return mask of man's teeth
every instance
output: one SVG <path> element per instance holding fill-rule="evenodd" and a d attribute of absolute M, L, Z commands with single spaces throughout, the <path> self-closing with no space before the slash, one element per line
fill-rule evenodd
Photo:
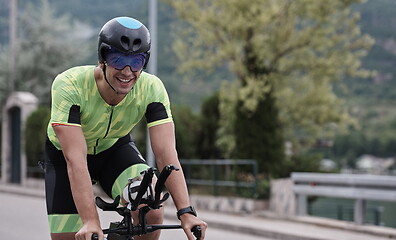
<path fill-rule="evenodd" d="M 131 79 L 121 79 L 119 78 L 120 81 L 126 83 L 131 81 Z"/>

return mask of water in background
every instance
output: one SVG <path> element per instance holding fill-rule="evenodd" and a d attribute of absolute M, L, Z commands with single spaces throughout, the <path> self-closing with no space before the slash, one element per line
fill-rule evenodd
<path fill-rule="evenodd" d="M 354 200 L 350 199 L 332 198 L 318 197 L 310 198 L 309 207 L 309 215 L 322 217 L 335 219 L 347 221 L 353 221 L 354 215 Z M 367 201 L 366 210 L 366 224 L 386 226 L 389 227 L 396 228 L 396 202 Z"/>

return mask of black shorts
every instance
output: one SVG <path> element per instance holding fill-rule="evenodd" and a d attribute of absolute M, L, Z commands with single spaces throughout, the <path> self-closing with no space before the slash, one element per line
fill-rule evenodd
<path fill-rule="evenodd" d="M 58 150 L 47 138 L 45 153 L 46 151 L 45 170 L 45 185 L 47 210 L 51 233 L 72 232 L 76 232 L 83 226 L 74 203 L 71 191 L 67 170 L 67 165 L 65 159 L 61 150 Z M 132 178 L 138 176 L 140 172 L 148 168 L 148 166 L 129 135 L 119 139 L 111 148 L 110 148 L 96 155 L 88 155 L 87 160 L 88 168 L 92 181 L 98 182 L 106 194 L 113 198 L 118 195 L 122 195 L 122 191 L 127 184 L 128 178 Z"/>

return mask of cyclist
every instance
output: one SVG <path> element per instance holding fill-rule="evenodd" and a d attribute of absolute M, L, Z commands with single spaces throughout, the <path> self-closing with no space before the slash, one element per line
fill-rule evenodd
<path fill-rule="evenodd" d="M 46 197 L 48 217 L 52 240 L 72 239 L 87 240 L 96 232 L 101 240 L 103 236 L 98 215 L 94 201 L 92 181 L 98 181 L 105 192 L 112 197 L 121 196 L 129 178 L 136 177 L 142 171 L 149 167 L 139 152 L 129 134 L 134 126 L 145 116 L 149 129 L 151 144 L 159 170 L 170 163 L 181 169 L 175 146 L 174 126 L 171 115 L 169 98 L 163 84 L 160 79 L 143 71 L 147 64 L 150 54 L 150 35 L 148 29 L 138 20 L 128 17 L 120 17 L 109 20 L 99 32 L 98 53 L 99 62 L 97 66 L 80 66 L 69 69 L 57 76 L 52 85 L 52 101 L 51 118 L 47 129 L 46 158 L 45 167 Z M 188 192 L 182 171 L 176 171 L 168 178 L 166 186 L 171 195 L 178 210 L 177 215 L 188 239 L 194 239 L 190 229 L 197 224 L 201 226 L 203 240 L 207 224 L 197 217 L 194 209 L 190 206 Z M 151 210 L 147 216 L 148 224 L 161 224 L 163 219 L 163 210 Z M 157 231 L 135 239 L 158 239 L 160 233 Z M 138 222 L 136 212 L 133 220 Z"/>

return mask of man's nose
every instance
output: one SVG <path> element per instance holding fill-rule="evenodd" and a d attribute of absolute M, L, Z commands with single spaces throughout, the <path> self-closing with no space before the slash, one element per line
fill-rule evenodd
<path fill-rule="evenodd" d="M 132 73 L 133 73 L 133 72 L 130 66 L 128 65 L 124 67 L 121 72 L 126 75 L 128 75 Z"/>

